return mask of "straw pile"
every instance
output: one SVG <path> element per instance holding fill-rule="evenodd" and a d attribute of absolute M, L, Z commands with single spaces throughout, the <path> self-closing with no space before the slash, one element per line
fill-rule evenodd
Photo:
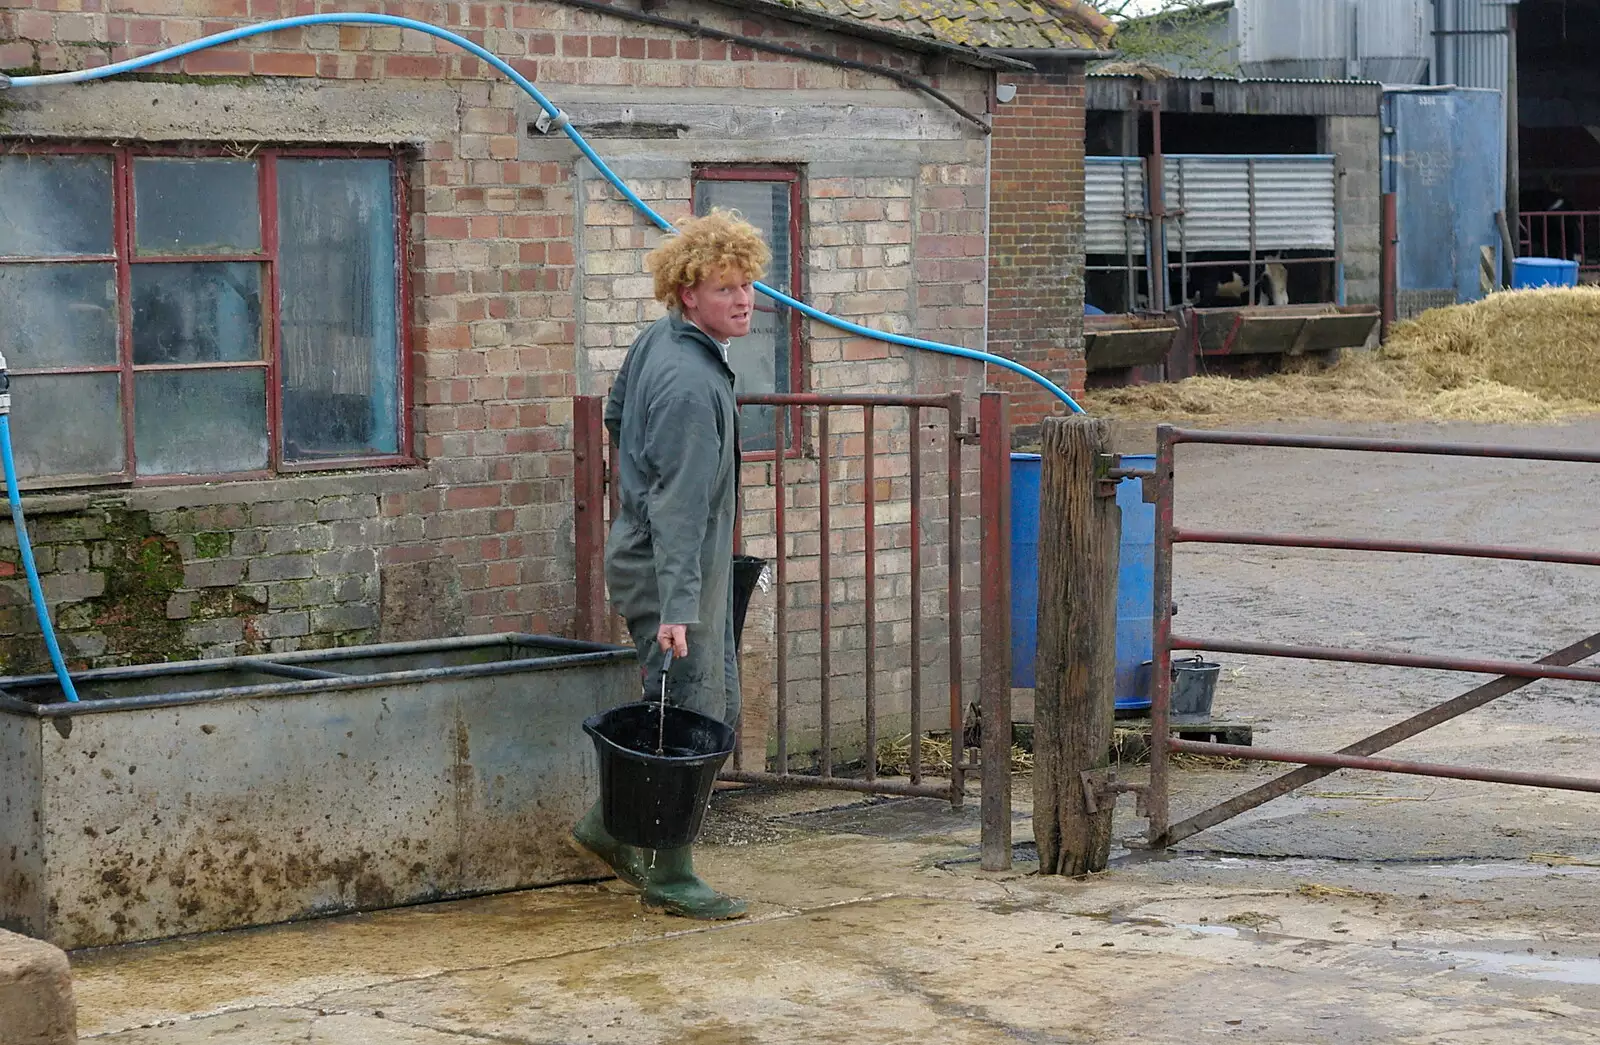
<path fill-rule="evenodd" d="M 1283 373 L 1250 381 L 1201 376 L 1178 383 L 1099 391 L 1086 396 L 1086 408 L 1098 415 L 1134 419 L 1217 420 L 1272 420 L 1302 418 L 1393 421 L 1415 420 L 1537 423 L 1600 410 L 1600 287 L 1503 292 L 1473 304 L 1433 310 L 1395 327 L 1388 343 L 1374 353 L 1352 351 L 1331 368 L 1304 361 Z"/>

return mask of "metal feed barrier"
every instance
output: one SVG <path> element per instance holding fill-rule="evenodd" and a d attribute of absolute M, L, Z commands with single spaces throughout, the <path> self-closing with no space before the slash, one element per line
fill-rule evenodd
<path fill-rule="evenodd" d="M 1371 757 L 1381 751 L 1544 678 L 1600 683 L 1600 667 L 1575 666 L 1600 651 L 1599 633 L 1531 663 L 1440 655 L 1306 646 L 1173 634 L 1171 614 L 1174 546 L 1183 543 L 1459 556 L 1498 560 L 1600 566 L 1600 554 L 1543 549 L 1442 542 L 1189 530 L 1174 523 L 1175 449 L 1183 443 L 1593 464 L 1600 464 L 1600 451 L 1593 451 L 1221 431 L 1195 431 L 1160 426 L 1155 470 L 1146 487 L 1156 506 L 1151 769 L 1145 801 L 1149 817 L 1147 843 L 1153 847 L 1167 847 L 1344 768 L 1600 793 L 1600 781 L 1538 772 L 1446 765 Z M 1499 677 L 1333 753 L 1279 750 L 1183 740 L 1170 736 L 1171 660 L 1175 650 L 1203 650 L 1222 653 L 1454 671 Z M 1170 758 L 1176 752 L 1298 764 L 1297 769 L 1173 824 L 1170 820 Z"/>

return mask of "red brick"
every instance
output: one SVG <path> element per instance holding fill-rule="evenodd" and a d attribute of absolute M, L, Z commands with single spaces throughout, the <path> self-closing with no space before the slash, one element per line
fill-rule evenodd
<path fill-rule="evenodd" d="M 271 76 L 304 77 L 317 75 L 317 56 L 306 53 L 258 53 L 251 57 L 252 70 L 256 75 Z"/>
<path fill-rule="evenodd" d="M 185 73 L 196 75 L 248 75 L 251 70 L 250 65 L 251 55 L 245 52 L 232 50 L 225 48 L 217 48 L 195 53 L 183 59 Z"/>
<path fill-rule="evenodd" d="M 441 79 L 445 77 L 446 63 L 443 57 L 416 55 L 386 55 L 383 60 L 384 76 L 390 77 L 426 79 Z"/>

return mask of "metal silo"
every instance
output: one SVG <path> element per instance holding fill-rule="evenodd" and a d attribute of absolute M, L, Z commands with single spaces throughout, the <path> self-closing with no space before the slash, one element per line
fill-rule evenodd
<path fill-rule="evenodd" d="M 1389 83 L 1426 83 L 1433 56 L 1433 0 L 1237 0 L 1239 58 L 1246 75 L 1280 77 L 1331 79 L 1363 78 Z"/>

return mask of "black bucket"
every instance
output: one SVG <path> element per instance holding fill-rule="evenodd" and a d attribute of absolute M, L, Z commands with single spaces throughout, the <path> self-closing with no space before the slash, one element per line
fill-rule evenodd
<path fill-rule="evenodd" d="M 1219 664 L 1206 661 L 1200 656 L 1172 661 L 1173 678 L 1170 707 L 1171 721 L 1178 723 L 1196 723 L 1210 721 L 1216 686 L 1221 669 Z"/>
<path fill-rule="evenodd" d="M 660 703 L 641 702 L 624 705 L 585 720 L 584 729 L 593 739 L 598 754 L 602 811 L 606 831 L 623 843 L 650 849 L 673 849 L 691 844 L 698 834 L 716 776 L 734 748 L 734 731 L 726 724 L 696 712 L 668 704 L 663 732 Z M 663 755 L 655 754 L 659 740 L 663 741 Z"/>
<path fill-rule="evenodd" d="M 763 558 L 737 554 L 733 560 L 732 585 L 734 635 L 736 651 L 742 647 L 742 633 L 750 600 L 767 564 Z"/>

